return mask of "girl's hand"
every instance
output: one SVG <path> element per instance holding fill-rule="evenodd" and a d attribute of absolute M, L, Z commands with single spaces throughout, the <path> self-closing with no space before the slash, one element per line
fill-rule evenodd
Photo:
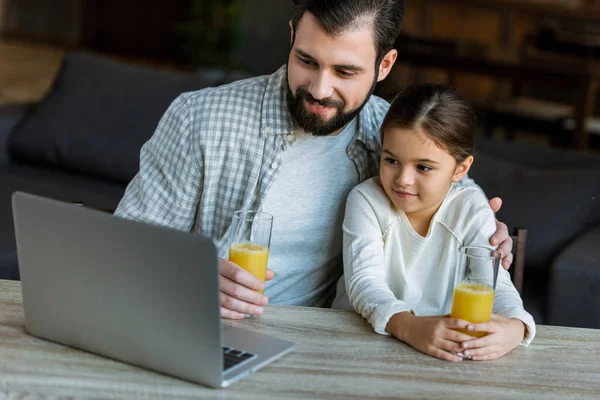
<path fill-rule="evenodd" d="M 454 318 L 449 318 L 445 316 L 418 317 L 408 313 L 401 313 L 393 316 L 388 325 L 388 332 L 418 350 L 424 353 L 438 358 L 443 360 L 454 361 L 462 361 L 462 356 L 454 353 L 460 353 L 462 350 L 461 343 L 472 337 L 468 335 L 457 331 L 455 329 L 465 329 L 469 322 Z M 402 315 L 399 319 L 395 320 L 395 317 Z"/>
<path fill-rule="evenodd" d="M 474 360 L 490 360 L 502 357 L 513 349 L 522 342 L 525 332 L 525 325 L 520 319 L 509 319 L 496 314 L 492 314 L 490 322 L 478 324 L 469 324 L 467 330 L 474 332 L 488 332 L 487 336 L 466 341 L 462 343 L 462 354 L 466 357 L 470 357 Z"/>

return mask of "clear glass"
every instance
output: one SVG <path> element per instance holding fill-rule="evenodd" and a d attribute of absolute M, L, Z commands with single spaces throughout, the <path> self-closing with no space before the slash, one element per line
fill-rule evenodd
<path fill-rule="evenodd" d="M 489 321 L 491 316 L 499 267 L 501 258 L 500 253 L 492 248 L 473 246 L 465 246 L 460 248 L 459 252 L 457 273 L 453 295 L 451 317 L 465 320 L 472 323 L 480 323 Z M 460 330 L 465 333 L 479 337 L 485 336 L 486 332 L 472 332 Z"/>
<path fill-rule="evenodd" d="M 269 214 L 260 211 L 244 210 L 238 210 L 233 213 L 229 244 L 229 260 L 238 265 L 264 282 L 267 268 L 268 257 L 272 230 L 273 216 Z M 260 291 L 261 294 L 265 291 Z"/>

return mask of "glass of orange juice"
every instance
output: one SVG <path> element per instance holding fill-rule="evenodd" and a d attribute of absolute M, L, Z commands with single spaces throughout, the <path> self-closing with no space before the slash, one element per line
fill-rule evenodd
<path fill-rule="evenodd" d="M 490 321 L 494 299 L 496 283 L 501 256 L 499 252 L 491 248 L 474 246 L 465 246 L 460 248 L 456 281 L 453 294 L 451 317 L 465 320 L 471 323 L 480 323 Z M 459 330 L 472 336 L 482 337 L 487 334 L 483 332 L 471 332 L 459 329 Z"/>
<path fill-rule="evenodd" d="M 239 210 L 234 212 L 230 234 L 229 260 L 263 281 L 265 280 L 272 228 L 273 216 L 267 213 L 259 211 L 253 211 Z M 261 294 L 265 291 L 260 291 Z"/>

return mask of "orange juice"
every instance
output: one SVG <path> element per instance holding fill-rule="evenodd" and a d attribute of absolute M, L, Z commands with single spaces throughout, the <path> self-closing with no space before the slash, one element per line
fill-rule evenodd
<path fill-rule="evenodd" d="M 265 281 L 268 257 L 268 247 L 246 242 L 242 242 L 240 243 L 235 243 L 230 247 L 229 254 L 229 260 L 241 267 L 263 281 Z M 258 291 L 263 295 L 264 291 Z"/>
<path fill-rule="evenodd" d="M 480 323 L 489 321 L 491 316 L 494 298 L 494 289 L 487 285 L 479 283 L 460 283 L 454 289 L 452 306 L 451 317 L 465 320 L 472 323 Z M 486 335 L 485 331 L 473 333 L 462 329 L 457 330 L 472 336 L 482 337 Z"/>

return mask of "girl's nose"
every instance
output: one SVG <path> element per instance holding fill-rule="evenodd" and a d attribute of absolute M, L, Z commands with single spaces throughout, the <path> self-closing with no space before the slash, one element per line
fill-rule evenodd
<path fill-rule="evenodd" d="M 398 184 L 404 187 L 406 186 L 410 186 L 414 183 L 414 179 L 412 174 L 409 170 L 408 168 L 403 168 L 398 175 L 396 180 Z"/>

